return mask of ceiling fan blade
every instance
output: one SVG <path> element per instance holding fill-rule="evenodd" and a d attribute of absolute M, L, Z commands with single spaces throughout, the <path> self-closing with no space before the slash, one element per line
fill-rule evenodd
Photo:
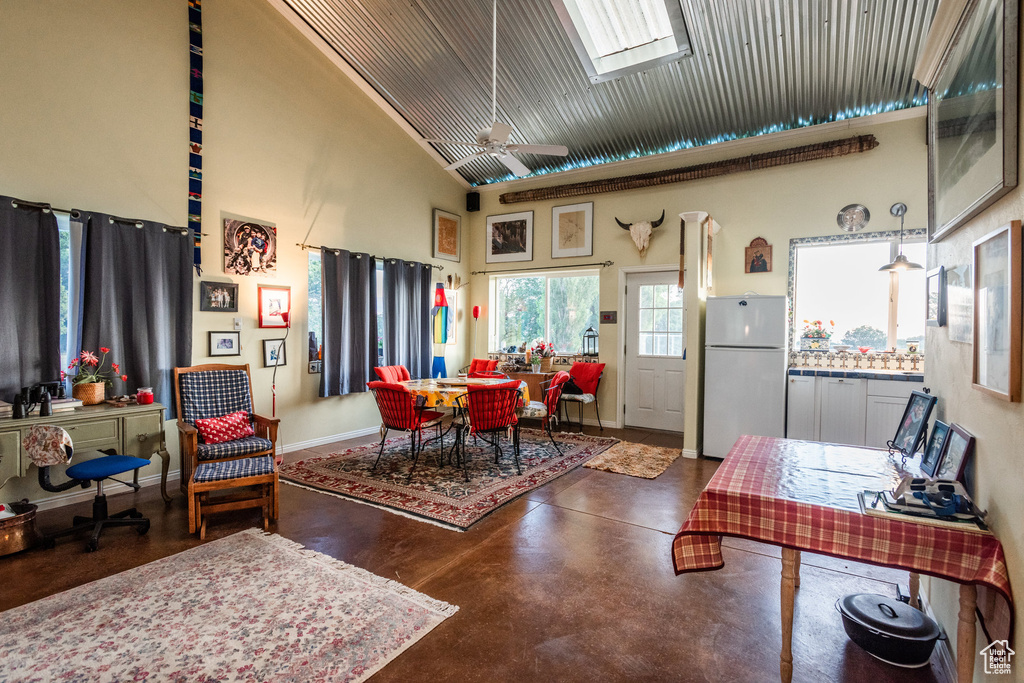
<path fill-rule="evenodd" d="M 496 121 L 491 124 L 490 133 L 490 139 L 502 143 L 507 141 L 512 131 L 512 128 L 506 124 Z"/>
<path fill-rule="evenodd" d="M 445 170 L 453 170 L 462 166 L 480 157 L 478 154 L 472 154 L 445 167 Z"/>
<path fill-rule="evenodd" d="M 521 177 L 529 175 L 532 172 L 516 158 L 510 154 L 506 154 L 498 157 L 499 161 L 511 170 L 516 176 Z"/>
<path fill-rule="evenodd" d="M 558 145 L 521 145 L 513 144 L 505 146 L 507 150 L 513 152 L 519 152 L 544 155 L 565 156 L 569 153 L 566 146 Z"/>
<path fill-rule="evenodd" d="M 443 139 L 432 139 L 424 138 L 424 142 L 439 144 L 461 145 L 465 146 L 482 147 L 482 146 L 475 142 L 463 141 L 459 141 Z"/>

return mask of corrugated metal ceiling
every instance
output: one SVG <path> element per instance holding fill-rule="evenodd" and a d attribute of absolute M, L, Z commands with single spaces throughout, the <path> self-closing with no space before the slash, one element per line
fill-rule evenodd
<path fill-rule="evenodd" d="M 511 142 L 523 144 L 560 144 L 569 147 L 568 158 L 516 154 L 535 174 L 555 172 L 922 104 L 926 93 L 910 75 L 939 0 L 680 0 L 695 54 L 676 62 L 601 83 L 591 84 L 549 0 L 498 0 L 497 119 L 514 127 Z M 471 140 L 491 121 L 491 3 L 485 0 L 285 0 L 287 4 L 372 86 L 424 138 Z M 471 184 L 480 185 L 513 178 L 495 159 L 483 157 L 458 169 Z M 453 162 L 476 151 L 470 147 L 434 145 L 443 157 Z"/>

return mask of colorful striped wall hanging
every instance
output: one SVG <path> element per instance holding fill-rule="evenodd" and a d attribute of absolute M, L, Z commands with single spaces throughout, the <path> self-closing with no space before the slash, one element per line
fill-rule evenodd
<path fill-rule="evenodd" d="M 201 0 L 189 0 L 188 5 L 189 23 L 190 77 L 189 112 L 189 154 L 188 227 L 192 230 L 194 242 L 194 263 L 197 275 L 201 275 L 201 250 L 202 164 L 203 81 L 203 62 Z"/>

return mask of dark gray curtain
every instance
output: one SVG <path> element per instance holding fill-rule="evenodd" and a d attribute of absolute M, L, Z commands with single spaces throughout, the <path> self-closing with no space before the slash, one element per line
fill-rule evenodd
<path fill-rule="evenodd" d="M 0 196 L 0 400 L 11 402 L 14 396 L 21 388 L 38 382 L 59 380 L 61 367 L 60 280 L 60 239 L 56 219 L 52 212 L 17 202 L 12 197 Z"/>
<path fill-rule="evenodd" d="M 85 248 L 84 303 L 82 317 L 82 348 L 96 352 L 102 346 L 111 348 L 110 358 L 119 364 L 128 381 L 115 380 L 112 391 L 116 395 L 131 394 L 144 385 L 153 387 L 155 400 L 167 407 L 166 418 L 174 418 L 172 371 L 175 366 L 191 366 L 192 344 L 193 252 L 190 230 L 146 221 L 127 221 L 104 214 L 80 211 L 72 214 L 72 219 L 83 223 Z"/>
<path fill-rule="evenodd" d="M 377 364 L 376 269 L 375 259 L 368 254 L 321 248 L 322 281 L 322 309 L 323 351 L 320 396 L 324 397 L 367 391 L 366 382 L 375 377 L 371 369 Z"/>
<path fill-rule="evenodd" d="M 431 284 L 431 269 L 429 265 L 395 259 L 389 259 L 384 261 L 384 343 L 385 365 L 405 365 L 414 379 L 430 377 L 431 349 L 431 323 L 430 312 L 432 291 Z"/>

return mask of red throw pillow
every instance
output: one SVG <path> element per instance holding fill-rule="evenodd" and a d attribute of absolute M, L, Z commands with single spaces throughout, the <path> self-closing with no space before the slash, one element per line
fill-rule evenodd
<path fill-rule="evenodd" d="M 244 411 L 240 411 L 220 417 L 196 420 L 196 427 L 203 442 L 209 444 L 231 441 L 254 435 L 254 431 L 249 421 L 248 413 Z"/>
<path fill-rule="evenodd" d="M 570 369 L 569 373 L 577 386 L 586 394 L 596 394 L 597 387 L 599 378 L 605 367 L 606 363 L 597 363 L 575 362 Z"/>

